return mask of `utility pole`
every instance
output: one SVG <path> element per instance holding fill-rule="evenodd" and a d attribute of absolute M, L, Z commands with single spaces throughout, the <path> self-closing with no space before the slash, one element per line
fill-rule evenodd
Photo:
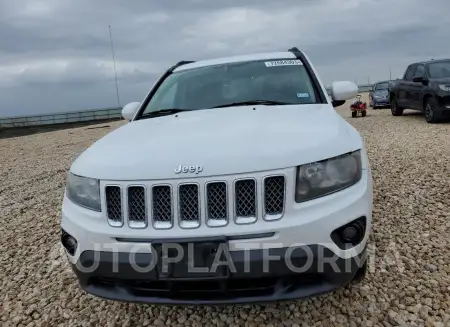
<path fill-rule="evenodd" d="M 390 68 L 390 75 L 389 79 L 391 82 L 392 78 L 392 71 Z"/>
<path fill-rule="evenodd" d="M 113 66 L 115 79 L 116 92 L 117 98 L 118 107 L 120 108 L 121 107 L 120 102 L 119 92 L 117 76 L 115 59 L 115 55 L 114 50 L 112 34 L 111 27 L 109 24 L 109 29 L 111 46 L 111 50 L 113 62 Z"/>

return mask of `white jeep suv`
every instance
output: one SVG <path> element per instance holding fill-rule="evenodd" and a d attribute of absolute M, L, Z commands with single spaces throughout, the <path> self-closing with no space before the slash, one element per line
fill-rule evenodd
<path fill-rule="evenodd" d="M 141 103 L 131 103 L 123 108 L 123 116 L 128 122 L 96 142 L 75 160 L 69 172 L 62 209 L 61 240 L 82 289 L 99 297 L 124 301 L 173 304 L 198 304 L 256 302 L 302 298 L 330 291 L 364 277 L 367 266 L 366 251 L 372 217 L 372 178 L 363 140 L 357 131 L 335 112 L 335 108 L 357 94 L 357 86 L 350 82 L 334 82 L 329 96 L 307 56 L 295 47 L 284 52 L 255 54 L 195 62 L 181 61 L 161 76 Z"/>

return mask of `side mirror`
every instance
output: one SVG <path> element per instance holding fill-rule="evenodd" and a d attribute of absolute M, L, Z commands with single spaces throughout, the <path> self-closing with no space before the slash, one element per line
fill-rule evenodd
<path fill-rule="evenodd" d="M 357 96 L 358 92 L 358 87 L 355 83 L 347 81 L 340 81 L 336 82 L 333 82 L 331 86 L 331 96 L 334 108 L 335 107 L 340 106 L 344 104 L 346 100 L 352 99 L 353 98 Z"/>
<path fill-rule="evenodd" d="M 122 110 L 122 117 L 126 120 L 131 121 L 135 115 L 140 105 L 140 102 L 131 102 L 124 106 Z"/>

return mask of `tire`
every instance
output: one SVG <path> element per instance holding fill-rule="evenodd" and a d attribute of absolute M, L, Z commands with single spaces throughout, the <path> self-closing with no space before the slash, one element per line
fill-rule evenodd
<path fill-rule="evenodd" d="M 368 266 L 368 260 L 366 260 L 362 267 L 359 268 L 355 276 L 352 281 L 355 284 L 362 282 L 365 278 L 367 274 Z"/>
<path fill-rule="evenodd" d="M 392 100 L 391 107 L 391 112 L 393 116 L 401 116 L 403 115 L 403 111 L 404 109 L 398 106 L 397 100 L 395 98 Z"/>
<path fill-rule="evenodd" d="M 357 111 L 352 111 L 352 118 L 356 118 L 357 116 Z"/>
<path fill-rule="evenodd" d="M 439 116 L 437 112 L 436 111 L 436 106 L 437 106 L 436 102 L 434 98 L 428 98 L 425 104 L 424 113 L 424 114 L 426 122 L 431 124 L 439 122 Z"/>
<path fill-rule="evenodd" d="M 366 117 L 366 110 L 363 110 L 362 113 L 362 117 Z"/>
<path fill-rule="evenodd" d="M 372 98 L 370 98 L 369 101 L 369 107 L 373 108 L 374 109 L 375 109 Z"/>

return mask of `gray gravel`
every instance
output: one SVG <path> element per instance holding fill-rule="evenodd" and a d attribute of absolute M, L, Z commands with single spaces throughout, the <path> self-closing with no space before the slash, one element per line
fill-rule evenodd
<path fill-rule="evenodd" d="M 0 140 L 0 326 L 53 326 L 57 325 L 84 326 L 392 326 L 450 326 L 450 123 L 435 125 L 427 124 L 422 116 L 413 114 L 401 117 L 391 117 L 389 110 L 370 110 L 366 118 L 351 119 L 346 105 L 338 109 L 364 136 L 372 165 L 374 180 L 374 230 L 372 241 L 375 246 L 375 252 L 367 279 L 359 286 L 339 290 L 333 293 L 305 300 L 264 305 L 250 305 L 211 307 L 178 307 L 139 305 L 107 301 L 84 294 L 79 288 L 59 245 L 59 218 L 66 173 L 74 157 L 97 139 L 122 123 L 108 123 L 109 128 L 89 129 L 83 127 Z"/>

